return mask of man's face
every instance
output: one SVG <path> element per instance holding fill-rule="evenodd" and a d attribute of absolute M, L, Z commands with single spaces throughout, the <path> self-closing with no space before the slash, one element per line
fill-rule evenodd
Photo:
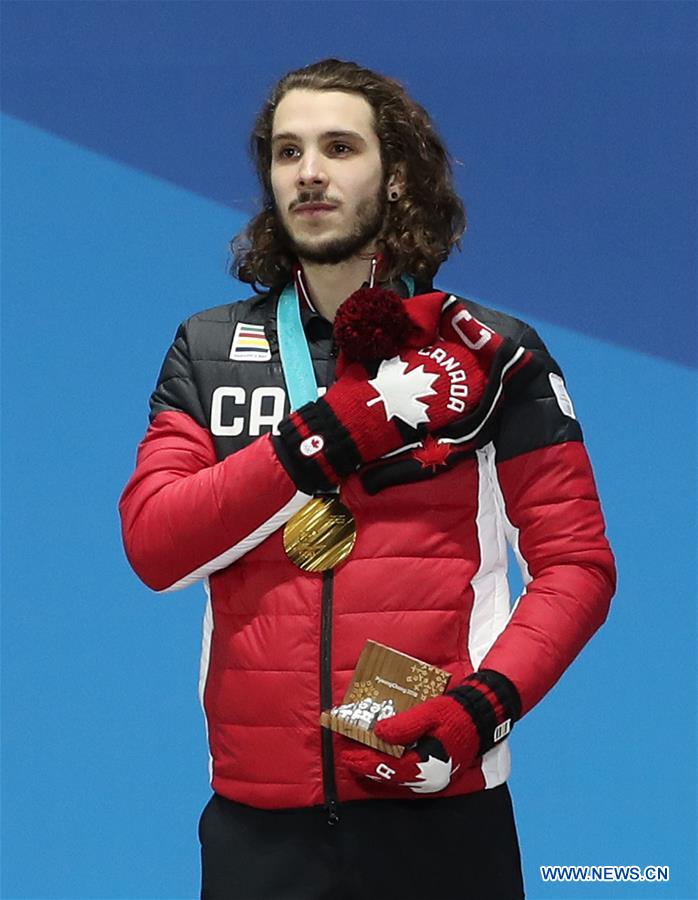
<path fill-rule="evenodd" d="M 293 89 L 279 102 L 273 119 L 271 181 L 280 222 L 292 250 L 300 259 L 323 264 L 334 264 L 350 258 L 367 247 L 380 232 L 387 209 L 379 142 L 373 127 L 371 106 L 361 95 L 338 91 L 318 91 Z"/>

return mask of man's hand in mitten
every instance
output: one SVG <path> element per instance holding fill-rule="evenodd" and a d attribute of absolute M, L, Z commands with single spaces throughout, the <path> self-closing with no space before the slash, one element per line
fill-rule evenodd
<path fill-rule="evenodd" d="M 472 349 L 459 340 L 443 341 L 436 332 L 444 294 L 432 294 L 413 298 L 407 305 L 395 297 L 396 307 L 404 318 L 404 309 L 414 310 L 404 321 L 405 327 L 398 337 L 370 341 L 371 361 L 354 361 L 344 350 L 338 365 L 338 379 L 323 397 L 298 409 L 280 423 L 279 434 L 273 440 L 279 458 L 300 489 L 310 493 L 331 488 L 358 468 L 465 416 L 476 407 L 484 392 L 492 356 L 489 345 Z M 340 309 L 335 329 L 350 335 L 345 344 L 355 346 L 366 336 L 366 299 L 358 303 L 355 320 L 340 316 L 344 306 Z M 434 342 L 427 346 L 415 342 L 426 339 Z M 420 322 L 417 313 L 424 313 Z"/>
<path fill-rule="evenodd" d="M 484 670 L 467 677 L 461 685 L 441 696 L 430 699 L 377 724 L 374 734 L 389 744 L 416 745 L 398 759 L 375 750 L 353 745 L 344 751 L 342 760 L 352 772 L 395 789 L 398 795 L 403 788 L 416 793 L 435 793 L 443 790 L 482 755 L 505 737 L 520 714 L 520 701 L 516 689 L 508 679 L 496 672 Z"/>

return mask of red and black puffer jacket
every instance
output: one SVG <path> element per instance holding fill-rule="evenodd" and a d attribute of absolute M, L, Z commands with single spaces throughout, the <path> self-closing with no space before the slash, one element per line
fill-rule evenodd
<path fill-rule="evenodd" d="M 347 740 L 319 727 L 320 710 L 340 703 L 367 638 L 453 672 L 452 685 L 476 670 L 500 672 L 516 690 L 518 715 L 523 715 L 547 693 L 605 619 L 615 584 L 615 571 L 589 461 L 560 370 L 530 326 L 468 300 L 456 301 L 486 326 L 530 350 L 539 363 L 536 377 L 506 397 L 472 448 L 447 460 L 399 457 L 350 476 L 341 487 L 341 499 L 356 517 L 357 539 L 352 555 L 332 572 L 310 573 L 298 569 L 284 554 L 281 526 L 311 498 L 297 490 L 277 456 L 270 438 L 289 409 L 276 332 L 276 295 L 265 295 L 198 313 L 180 327 L 162 368 L 151 402 L 150 426 L 138 449 L 137 465 L 120 501 L 125 549 L 132 566 L 144 582 L 156 591 L 170 591 L 203 579 L 209 596 L 205 615 L 200 688 L 207 722 L 214 790 L 228 798 L 261 808 L 300 807 L 376 796 L 341 764 Z M 446 796 L 495 787 L 507 778 L 510 766 L 507 740 L 502 740 L 442 792 Z M 513 546 L 524 574 L 525 591 L 512 606 L 507 581 L 507 541 Z"/>

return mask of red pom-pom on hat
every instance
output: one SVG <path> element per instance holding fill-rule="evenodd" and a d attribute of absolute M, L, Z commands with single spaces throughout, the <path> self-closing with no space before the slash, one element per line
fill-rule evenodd
<path fill-rule="evenodd" d="M 379 287 L 365 287 L 356 291 L 342 303 L 335 316 L 334 333 L 337 344 L 349 361 L 364 361 L 393 358 L 409 342 L 417 329 L 407 313 L 402 298 L 395 292 Z"/>

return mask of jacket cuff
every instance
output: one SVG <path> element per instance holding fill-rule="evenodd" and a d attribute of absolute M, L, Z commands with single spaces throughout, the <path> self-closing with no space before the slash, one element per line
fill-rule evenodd
<path fill-rule="evenodd" d="M 479 755 L 483 755 L 508 735 L 513 725 L 521 717 L 521 702 L 518 691 L 511 681 L 503 675 L 492 670 L 482 670 L 469 675 L 458 687 L 446 693 L 460 704 L 473 720 L 480 739 Z"/>

